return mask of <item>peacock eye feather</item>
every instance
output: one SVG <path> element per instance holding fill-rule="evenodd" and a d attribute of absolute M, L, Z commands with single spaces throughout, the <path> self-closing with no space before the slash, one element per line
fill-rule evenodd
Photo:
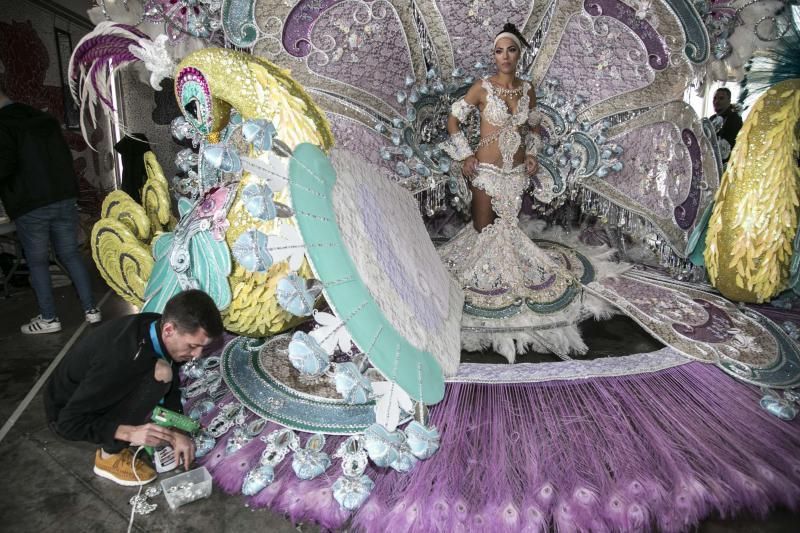
<path fill-rule="evenodd" d="M 201 71 L 193 67 L 185 67 L 178 75 L 176 82 L 176 92 L 180 105 L 187 120 L 192 125 L 203 135 L 207 135 L 213 131 L 213 103 L 208 83 Z"/>

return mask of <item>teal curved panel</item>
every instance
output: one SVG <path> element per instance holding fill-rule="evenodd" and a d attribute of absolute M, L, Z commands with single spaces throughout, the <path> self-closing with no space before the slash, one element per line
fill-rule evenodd
<path fill-rule="evenodd" d="M 170 263 L 170 253 L 174 237 L 174 233 L 166 233 L 159 236 L 152 246 L 155 263 L 146 285 L 144 297 L 145 303 L 139 312 L 152 312 L 161 313 L 170 298 L 181 291 L 179 280 Z"/>
<path fill-rule="evenodd" d="M 778 389 L 791 389 L 800 387 L 800 347 L 775 323 L 763 315 L 751 309 L 744 310 L 746 315 L 754 320 L 767 330 L 774 338 L 778 346 L 778 357 L 767 367 L 758 367 L 727 359 L 720 359 L 717 365 L 727 373 L 738 379 L 754 385 Z"/>
<path fill-rule="evenodd" d="M 224 240 L 219 241 L 213 238 L 210 232 L 202 231 L 190 239 L 191 268 L 192 277 L 196 279 L 201 289 L 211 296 L 220 311 L 225 310 L 230 304 L 232 295 L 228 278 L 231 272 L 232 264 L 230 252 Z"/>
<path fill-rule="evenodd" d="M 440 402 L 444 394 L 444 380 L 442 370 L 430 352 L 420 350 L 412 345 L 394 328 L 381 311 L 361 277 L 342 239 L 333 205 L 333 191 L 336 181 L 336 173 L 325 153 L 317 147 L 306 143 L 298 146 L 294 151 L 289 167 L 289 185 L 296 219 L 306 247 L 306 254 L 317 279 L 323 282 L 326 299 L 339 318 L 344 321 L 353 341 L 383 375 L 400 386 L 410 397 L 427 404 Z M 331 282 L 352 277 L 352 282 L 338 285 Z"/>
<path fill-rule="evenodd" d="M 225 36 L 236 46 L 242 48 L 248 48 L 254 45 L 258 38 L 258 29 L 256 24 L 254 12 L 256 0 L 224 0 L 222 11 L 222 23 Z"/>
<path fill-rule="evenodd" d="M 683 28 L 686 40 L 686 44 L 684 51 L 689 60 L 695 63 L 703 63 L 710 57 L 710 44 L 708 34 L 704 24 L 700 16 L 692 3 L 685 0 L 665 0 L 678 19 Z"/>

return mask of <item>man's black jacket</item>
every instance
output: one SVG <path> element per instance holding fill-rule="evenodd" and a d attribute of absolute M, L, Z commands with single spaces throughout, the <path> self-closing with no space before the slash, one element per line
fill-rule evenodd
<path fill-rule="evenodd" d="M 44 399 L 48 421 L 54 423 L 58 434 L 67 439 L 91 442 L 111 447 L 119 442 L 113 437 L 120 422 L 105 416 L 111 409 L 129 395 L 145 375 L 154 375 L 156 361 L 158 357 L 150 337 L 150 325 L 161 317 L 155 312 L 126 316 L 106 322 L 85 336 L 72 347 L 55 370 L 46 387 Z M 181 412 L 178 367 L 173 364 L 173 383 L 164 401 L 165 408 Z M 133 358 L 141 347 L 138 357 Z M 159 342 L 163 345 L 159 331 Z"/>
<path fill-rule="evenodd" d="M 722 117 L 723 121 L 723 124 L 721 128 L 717 133 L 718 137 L 727 140 L 732 150 L 735 145 L 737 136 L 743 125 L 742 117 L 731 108 L 730 106 L 727 110 L 719 114 L 712 115 L 711 120 L 718 116 Z M 723 160 L 727 162 L 727 158 Z"/>
<path fill-rule="evenodd" d="M 73 159 L 58 121 L 51 115 L 24 104 L 13 103 L 0 108 L 0 197 L 9 217 L 14 219 L 33 210 L 59 201 L 78 197 L 78 182 L 73 166 Z"/>

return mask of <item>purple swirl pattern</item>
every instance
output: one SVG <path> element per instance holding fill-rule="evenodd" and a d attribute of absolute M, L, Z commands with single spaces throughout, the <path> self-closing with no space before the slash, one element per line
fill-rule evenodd
<path fill-rule="evenodd" d="M 682 140 L 688 151 L 691 161 L 691 168 L 692 174 L 689 192 L 684 202 L 675 207 L 674 212 L 674 218 L 677 224 L 681 229 L 686 230 L 692 227 L 697 217 L 699 209 L 701 195 L 700 184 L 703 178 L 703 170 L 701 152 L 697 137 L 690 129 L 684 129 L 681 134 Z"/>
<path fill-rule="evenodd" d="M 696 325 L 692 325 L 684 323 L 672 323 L 672 327 L 676 332 L 693 340 L 701 342 L 712 343 L 722 343 L 730 341 L 733 337 L 731 331 L 734 327 L 733 321 L 725 311 L 705 300 L 695 298 L 693 301 L 703 307 L 708 314 L 708 318 L 702 324 Z"/>
<path fill-rule="evenodd" d="M 300 0 L 288 15 L 284 25 L 282 39 L 283 45 L 287 52 L 295 57 L 306 57 L 311 51 L 311 33 L 315 23 L 322 13 L 342 0 Z"/>
<path fill-rule="evenodd" d="M 669 52 L 662 38 L 649 22 L 636 16 L 636 11 L 631 7 L 617 0 L 584 0 L 584 10 L 592 16 L 607 16 L 620 21 L 632 30 L 643 42 L 647 50 L 649 65 L 656 70 L 664 70 L 669 64 Z"/>

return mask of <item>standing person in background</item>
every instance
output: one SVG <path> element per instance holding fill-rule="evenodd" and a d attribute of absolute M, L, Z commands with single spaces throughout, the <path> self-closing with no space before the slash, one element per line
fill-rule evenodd
<path fill-rule="evenodd" d="M 741 117 L 737 111 L 731 104 L 731 93 L 729 89 L 722 87 L 715 92 L 713 99 L 713 106 L 716 113 L 709 118 L 717 132 L 718 143 L 723 164 L 727 164 L 729 158 L 739 132 L 742 127 L 743 122 Z"/>
<path fill-rule="evenodd" d="M 61 324 L 56 311 L 49 268 L 49 246 L 51 242 L 58 257 L 67 270 L 77 291 L 85 313 L 85 320 L 90 323 L 100 322 L 102 317 L 93 300 L 90 276 L 78 248 L 78 215 L 76 201 L 78 194 L 78 181 L 73 168 L 73 160 L 59 123 L 53 116 L 24 104 L 10 101 L 0 85 L 0 197 L 7 213 L 14 223 L 29 267 L 31 283 L 37 299 L 40 314 L 21 327 L 24 334 L 37 334 L 61 331 Z"/>

